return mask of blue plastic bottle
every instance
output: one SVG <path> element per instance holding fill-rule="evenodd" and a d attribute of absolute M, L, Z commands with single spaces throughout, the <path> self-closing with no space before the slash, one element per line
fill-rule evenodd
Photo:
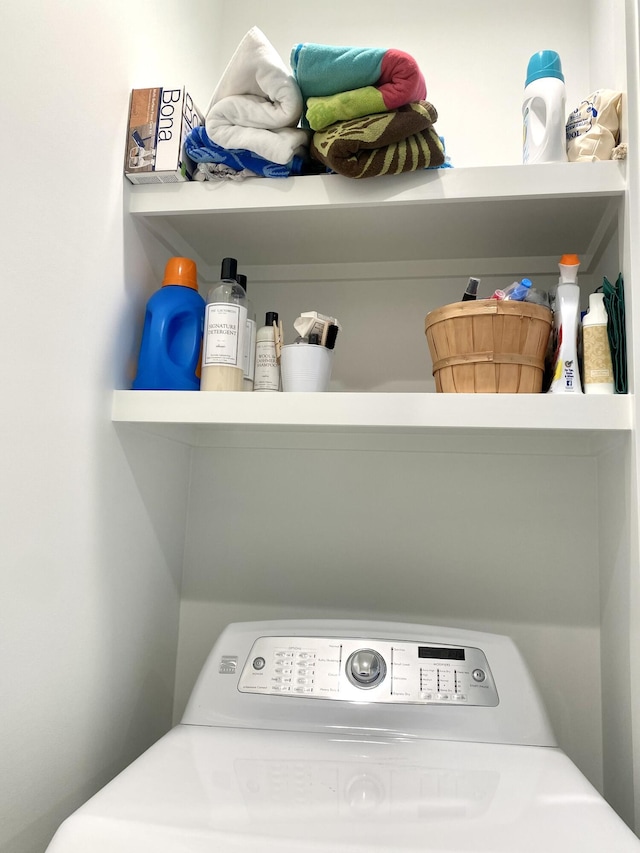
<path fill-rule="evenodd" d="M 200 364 L 205 304 L 197 289 L 197 274 L 195 261 L 187 258 L 173 257 L 167 263 L 161 288 L 147 302 L 137 373 L 132 386 L 134 390 L 200 390 Z"/>

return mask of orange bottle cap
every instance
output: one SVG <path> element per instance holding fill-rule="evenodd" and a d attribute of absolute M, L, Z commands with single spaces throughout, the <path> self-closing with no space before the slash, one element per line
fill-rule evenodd
<path fill-rule="evenodd" d="M 173 285 L 180 285 L 190 287 L 198 291 L 196 263 L 192 260 L 184 257 L 171 257 L 166 265 L 162 286 Z"/>
<path fill-rule="evenodd" d="M 559 262 L 559 263 L 566 266 L 574 266 L 580 264 L 579 258 L 577 254 L 563 254 Z"/>

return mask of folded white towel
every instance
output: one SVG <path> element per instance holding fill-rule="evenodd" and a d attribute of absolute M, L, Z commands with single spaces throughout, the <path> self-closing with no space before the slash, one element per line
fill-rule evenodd
<path fill-rule="evenodd" d="M 296 127 L 302 114 L 303 100 L 298 84 L 272 45 L 258 27 L 252 27 L 243 38 L 226 68 L 215 90 L 205 116 L 206 133 L 212 141 L 226 149 L 247 149 L 272 162 L 286 164 L 308 144 L 307 131 Z"/>

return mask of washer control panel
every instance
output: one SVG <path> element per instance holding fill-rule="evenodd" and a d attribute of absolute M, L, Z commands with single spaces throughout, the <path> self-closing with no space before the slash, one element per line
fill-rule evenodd
<path fill-rule="evenodd" d="M 244 693 L 367 702 L 487 706 L 494 707 L 499 704 L 498 694 L 485 653 L 479 648 L 408 641 L 394 641 L 363 638 L 264 636 L 256 640 L 240 674 L 238 689 Z"/>

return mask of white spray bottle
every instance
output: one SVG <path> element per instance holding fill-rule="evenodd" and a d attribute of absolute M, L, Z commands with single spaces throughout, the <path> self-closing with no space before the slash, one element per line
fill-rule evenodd
<path fill-rule="evenodd" d="M 559 263 L 560 275 L 556 296 L 554 315 L 554 341 L 555 339 L 552 380 L 548 393 L 563 393 L 582 394 L 578 362 L 577 344 L 580 321 L 580 290 L 576 280 L 580 264 L 578 255 L 562 255 Z"/>

